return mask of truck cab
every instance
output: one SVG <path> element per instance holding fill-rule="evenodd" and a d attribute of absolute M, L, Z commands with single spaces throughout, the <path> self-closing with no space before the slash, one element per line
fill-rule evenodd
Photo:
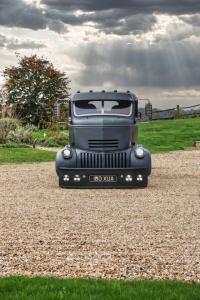
<path fill-rule="evenodd" d="M 95 92 L 91 91 L 87 93 L 78 92 L 69 100 L 69 144 L 57 153 L 56 162 L 56 169 L 59 180 L 59 186 L 65 188 L 125 188 L 146 187 L 148 183 L 148 177 L 151 173 L 151 157 L 149 152 L 140 145 L 137 145 L 137 131 L 138 101 L 137 97 L 131 92 L 122 93 L 117 91 L 111 92 Z"/>

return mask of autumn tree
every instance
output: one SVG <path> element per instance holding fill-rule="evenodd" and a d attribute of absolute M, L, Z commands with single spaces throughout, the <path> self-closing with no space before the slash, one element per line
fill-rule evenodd
<path fill-rule="evenodd" d="M 18 57 L 18 65 L 6 68 L 3 73 L 6 80 L 6 86 L 8 94 L 8 104 L 12 106 L 12 110 L 14 111 L 15 117 L 19 118 L 24 123 L 30 123 L 42 128 L 46 127 L 48 123 L 52 121 L 54 114 L 54 109 L 56 101 L 62 99 L 66 99 L 69 94 L 69 80 L 64 73 L 59 71 L 47 60 L 36 55 L 28 57 Z"/>

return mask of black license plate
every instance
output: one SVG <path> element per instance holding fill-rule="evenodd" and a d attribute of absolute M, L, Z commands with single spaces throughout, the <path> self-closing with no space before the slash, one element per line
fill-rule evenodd
<path fill-rule="evenodd" d="M 89 181 L 95 183 L 100 183 L 109 182 L 107 183 L 111 182 L 109 183 L 117 182 L 117 176 L 115 175 L 93 175 L 89 176 Z"/>

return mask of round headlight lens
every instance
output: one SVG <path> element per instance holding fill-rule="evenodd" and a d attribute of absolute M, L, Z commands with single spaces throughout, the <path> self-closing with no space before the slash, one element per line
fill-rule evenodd
<path fill-rule="evenodd" d="M 136 157 L 139 158 L 143 158 L 144 156 L 144 149 L 141 147 L 137 147 L 135 150 Z"/>
<path fill-rule="evenodd" d="M 63 157 L 67 159 L 69 159 L 72 155 L 71 150 L 69 149 L 64 149 L 63 152 Z"/>

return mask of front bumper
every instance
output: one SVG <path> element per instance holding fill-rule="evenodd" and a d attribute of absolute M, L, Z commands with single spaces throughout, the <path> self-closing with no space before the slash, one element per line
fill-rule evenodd
<path fill-rule="evenodd" d="M 77 169 L 59 168 L 59 186 L 63 188 L 121 188 L 143 188 L 147 186 L 148 182 L 148 170 L 146 169 L 88 169 Z M 101 177 L 97 177 L 103 180 L 101 181 L 91 180 L 95 175 Z M 126 181 L 125 179 L 127 175 L 132 175 L 132 181 Z M 77 176 L 75 175 L 79 175 L 81 181 L 77 182 L 74 178 Z M 114 177 L 115 181 L 103 181 L 105 180 Z M 64 178 L 67 174 L 69 178 L 69 181 L 65 181 Z M 138 181 L 137 179 L 140 174 L 143 180 Z"/>

